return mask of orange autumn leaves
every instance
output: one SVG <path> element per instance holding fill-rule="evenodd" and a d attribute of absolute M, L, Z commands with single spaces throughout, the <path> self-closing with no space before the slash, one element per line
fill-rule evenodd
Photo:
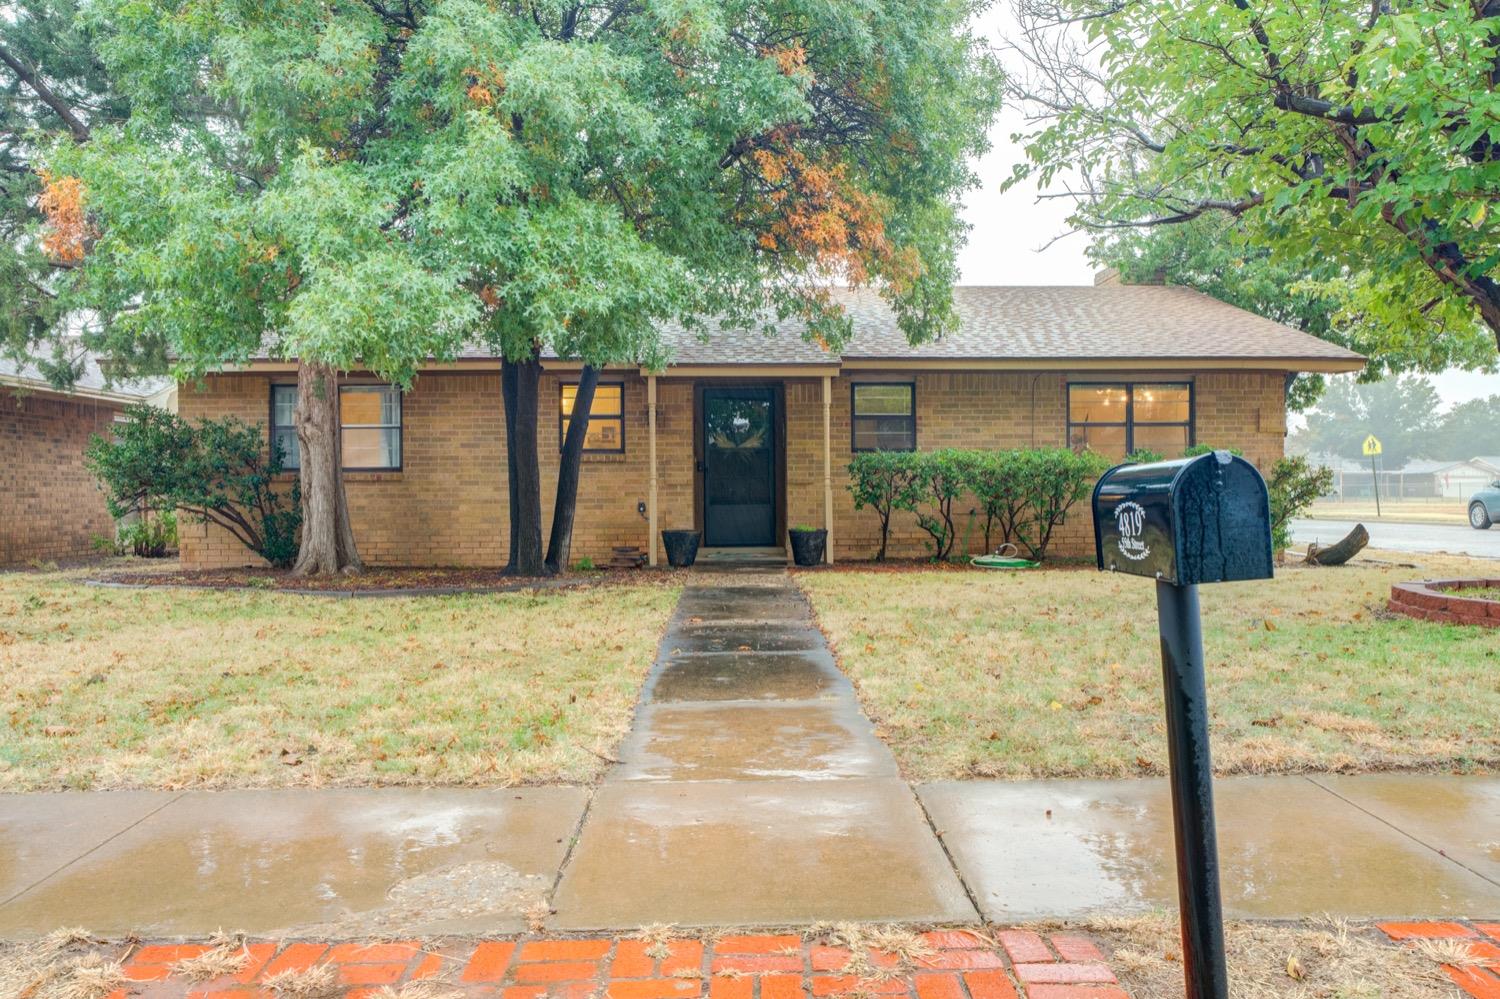
<path fill-rule="evenodd" d="M 767 209 L 758 238 L 759 247 L 769 252 L 789 252 L 812 262 L 821 269 L 842 274 L 851 285 L 865 284 L 876 271 L 897 288 L 916 278 L 921 265 L 914 250 L 895 248 L 886 237 L 885 224 L 887 206 L 881 198 L 862 190 L 849 178 L 847 165 L 822 155 L 815 160 L 796 148 L 785 131 L 772 136 L 769 142 L 751 153 L 749 158 L 763 186 Z"/>
<path fill-rule="evenodd" d="M 41 248 L 52 262 L 68 265 L 77 264 L 83 260 L 90 240 L 97 234 L 87 218 L 84 205 L 84 187 L 77 177 L 55 175 L 44 170 L 39 173 L 44 186 L 38 198 L 38 207 L 47 222 L 41 237 Z"/>

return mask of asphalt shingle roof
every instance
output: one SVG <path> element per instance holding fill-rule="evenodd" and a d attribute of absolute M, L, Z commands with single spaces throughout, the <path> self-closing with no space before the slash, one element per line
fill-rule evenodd
<path fill-rule="evenodd" d="M 842 355 L 844 359 L 944 360 L 1225 359 L 1309 359 L 1359 361 L 1359 354 L 1187 288 L 1168 286 L 1108 285 L 1104 286 L 961 286 L 953 288 L 959 330 L 939 340 L 912 347 L 898 328 L 894 314 L 874 290 L 842 291 L 835 294 L 852 319 L 854 333 Z M 704 341 L 679 329 L 665 331 L 677 364 L 828 363 L 835 359 L 802 338 L 804 328 L 799 321 L 787 321 L 772 338 L 756 332 L 736 331 Z"/>

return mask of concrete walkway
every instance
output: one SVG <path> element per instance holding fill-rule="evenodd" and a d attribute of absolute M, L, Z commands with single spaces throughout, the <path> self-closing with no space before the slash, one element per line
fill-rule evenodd
<path fill-rule="evenodd" d="M 837 920 L 963 923 L 1134 912 L 1176 904 L 1169 806 L 1164 781 L 945 782 L 909 788 L 812 623 L 806 600 L 781 570 L 694 572 L 668 629 L 620 760 L 599 788 L 377 789 L 73 793 L 0 796 L 0 939 L 82 924 L 99 933 L 202 936 L 222 927 L 261 935 L 338 936 L 514 933 L 543 920 L 550 929 L 617 929 L 648 925 L 786 925 Z M 1245 778 L 1217 781 L 1224 892 L 1229 915 L 1254 917 L 1337 915 L 1391 918 L 1500 917 L 1500 777 L 1375 775 Z"/>
<path fill-rule="evenodd" d="M 611 928 L 665 922 L 687 925 L 786 924 L 828 920 L 968 922 L 977 915 L 888 749 L 875 737 L 847 679 L 837 669 L 804 597 L 783 571 L 727 571 L 694 573 L 669 626 L 631 734 L 593 802 L 583 833 L 555 895 L 556 925 L 562 928 Z"/>

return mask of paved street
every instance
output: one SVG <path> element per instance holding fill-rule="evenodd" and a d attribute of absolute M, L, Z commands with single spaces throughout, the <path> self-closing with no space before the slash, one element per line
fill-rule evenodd
<path fill-rule="evenodd" d="M 1363 522 L 1371 537 L 1370 548 L 1420 553 L 1444 552 L 1500 559 L 1500 526 L 1484 531 L 1455 525 L 1380 522 L 1369 520 Z M 1332 544 L 1346 535 L 1356 524 L 1352 521 L 1296 519 L 1292 523 L 1293 542 L 1299 546 L 1314 541 L 1324 545 Z"/>

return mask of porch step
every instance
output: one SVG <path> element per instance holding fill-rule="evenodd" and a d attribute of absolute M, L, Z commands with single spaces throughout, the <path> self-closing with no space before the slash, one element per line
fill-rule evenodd
<path fill-rule="evenodd" d="M 701 549 L 697 557 L 697 564 L 707 564 L 713 566 L 784 566 L 788 564 L 789 558 L 786 549 L 777 547 L 710 547 Z"/>

